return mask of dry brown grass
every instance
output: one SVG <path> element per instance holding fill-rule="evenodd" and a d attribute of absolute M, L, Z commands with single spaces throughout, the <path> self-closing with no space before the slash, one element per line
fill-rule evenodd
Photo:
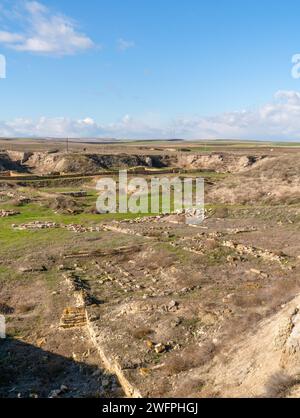
<path fill-rule="evenodd" d="M 180 381 L 180 382 L 173 395 L 174 398 L 192 398 L 199 397 L 200 394 L 202 389 L 205 384 L 203 380 L 195 378 L 191 379 L 189 378 L 185 378 Z"/>
<path fill-rule="evenodd" d="M 208 362 L 214 357 L 216 350 L 216 346 L 211 342 L 206 342 L 201 346 L 194 344 L 187 347 L 179 354 L 175 353 L 170 354 L 166 360 L 164 370 L 167 375 L 172 375 L 176 374 L 198 367 L 202 366 Z"/>
<path fill-rule="evenodd" d="M 144 257 L 143 258 L 143 265 L 147 265 L 148 269 L 150 270 L 154 270 L 160 268 L 164 268 L 164 269 L 172 266 L 176 260 L 175 256 L 167 251 L 163 249 L 158 250 L 160 251 L 155 250 L 150 252 Z"/>
<path fill-rule="evenodd" d="M 189 272 L 187 275 L 187 272 L 183 270 L 178 270 L 172 274 L 176 283 L 176 287 L 179 289 L 185 288 L 187 287 L 192 288 L 196 286 L 201 285 L 202 275 L 198 271 L 196 272 Z"/>
<path fill-rule="evenodd" d="M 291 376 L 281 372 L 278 372 L 269 377 L 265 387 L 265 392 L 264 397 L 273 398 L 282 398 L 287 396 L 289 391 L 296 385 L 300 383 L 299 377 Z"/>
<path fill-rule="evenodd" d="M 223 336 L 222 334 L 223 343 L 231 343 L 232 339 L 246 331 L 255 331 L 257 328 L 257 324 L 263 319 L 262 315 L 256 312 L 244 312 L 243 315 L 237 316 L 235 318 L 231 318 L 230 321 L 226 321 L 223 325 Z M 226 363 L 228 359 L 226 356 L 222 356 L 223 358 L 222 362 Z"/>
<path fill-rule="evenodd" d="M 19 313 L 24 314 L 26 314 L 34 310 L 35 308 L 35 306 L 31 304 L 23 304 L 18 307 L 18 309 Z"/>
<path fill-rule="evenodd" d="M 300 288 L 300 284 L 297 280 L 293 278 L 283 279 L 279 280 L 264 288 L 252 289 L 252 291 L 245 294 L 236 294 L 233 299 L 234 304 L 239 307 L 244 308 L 249 308 L 262 306 L 266 306 L 269 310 L 269 312 L 273 312 L 278 307 L 282 304 L 288 302 L 295 294 L 299 292 Z"/>
<path fill-rule="evenodd" d="M 141 328 L 134 329 L 132 330 L 132 334 L 134 338 L 140 339 L 144 339 L 148 337 L 154 333 L 155 332 L 151 329 L 146 327 L 139 327 Z"/>

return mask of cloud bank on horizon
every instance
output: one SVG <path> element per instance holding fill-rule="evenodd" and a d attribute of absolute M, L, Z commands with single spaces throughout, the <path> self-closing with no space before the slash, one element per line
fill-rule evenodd
<path fill-rule="evenodd" d="M 104 137 L 142 139 L 163 139 L 170 138 L 170 132 L 176 132 L 176 138 L 189 139 L 252 139 L 287 140 L 296 141 L 300 140 L 300 92 L 294 91 L 278 91 L 274 96 L 274 100 L 255 110 L 248 110 L 234 111 L 208 117 L 195 116 L 178 118 L 170 123 L 147 122 L 147 120 L 139 119 L 126 115 L 119 121 L 109 124 L 102 124 L 89 117 L 76 120 L 63 117 L 52 118 L 42 117 L 37 120 L 19 118 L 9 121 L 0 121 L 0 137 L 53 137 L 57 138 L 70 137 Z"/>

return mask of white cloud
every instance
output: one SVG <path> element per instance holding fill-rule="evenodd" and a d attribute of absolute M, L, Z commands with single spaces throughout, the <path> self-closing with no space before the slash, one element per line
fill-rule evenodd
<path fill-rule="evenodd" d="M 104 125 L 95 122 L 92 118 L 88 117 L 76 120 L 62 117 L 54 118 L 50 118 L 42 117 L 36 120 L 21 118 L 15 119 L 11 121 L 0 121 L 0 137 L 59 137 L 103 137 L 140 138 L 144 135 L 154 138 L 158 137 L 163 133 L 163 128 L 153 126 L 142 121 L 136 120 L 128 115 L 125 115 L 121 120 L 114 123 Z"/>
<path fill-rule="evenodd" d="M 76 24 L 73 20 L 65 16 L 58 14 L 54 14 L 44 5 L 36 1 L 25 2 L 23 20 L 25 24 L 25 30 L 21 33 L 4 31 L 0 32 L 0 42 L 9 48 L 19 51 L 23 51 L 43 54 L 64 55 L 69 55 L 92 48 L 94 45 L 93 41 L 86 35 L 77 31 Z"/>
<path fill-rule="evenodd" d="M 230 112 L 208 117 L 197 116 L 178 118 L 171 123 L 164 122 L 153 115 L 147 115 L 143 118 L 137 119 L 128 114 L 116 122 L 109 124 L 100 124 L 90 117 L 77 120 L 65 118 L 50 118 L 42 117 L 36 121 L 28 119 L 17 119 L 5 122 L 0 122 L 0 136 L 11 136 L 16 137 L 20 136 L 57 137 L 105 137 L 128 138 L 168 138 L 175 133 L 177 138 L 198 139 L 213 139 L 217 138 L 232 139 L 294 140 L 300 141 L 300 92 L 292 91 L 280 91 L 275 94 L 273 101 L 264 105 L 256 110 L 246 110 Z"/>
<path fill-rule="evenodd" d="M 248 139 L 293 140 L 300 140 L 300 93 L 295 91 L 278 91 L 274 96 L 274 100 L 253 111 L 249 110 L 236 111 L 205 118 L 200 117 L 186 118 L 182 118 L 176 121 L 175 125 L 182 136 L 187 136 L 190 138 L 209 138 L 213 139 L 218 138 Z"/>
<path fill-rule="evenodd" d="M 24 37 L 21 35 L 14 33 L 4 31 L 0 31 L 0 42 L 6 44 L 12 44 L 18 42 L 20 42 L 24 40 Z"/>
<path fill-rule="evenodd" d="M 128 49 L 135 47 L 135 42 L 133 41 L 129 41 L 121 38 L 117 40 L 117 46 L 118 50 L 122 51 L 126 51 Z"/>

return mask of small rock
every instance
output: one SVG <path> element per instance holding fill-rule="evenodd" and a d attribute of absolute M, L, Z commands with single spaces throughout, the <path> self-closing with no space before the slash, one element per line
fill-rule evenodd
<path fill-rule="evenodd" d="M 41 338 L 37 340 L 36 343 L 37 347 L 40 348 L 46 343 L 46 338 Z"/>
<path fill-rule="evenodd" d="M 150 340 L 148 340 L 147 339 L 146 344 L 149 349 L 152 349 L 154 347 L 154 343 Z"/>
<path fill-rule="evenodd" d="M 56 389 L 56 390 L 51 391 L 48 397 L 49 398 L 56 398 L 63 392 L 59 389 Z"/>
<path fill-rule="evenodd" d="M 166 351 L 166 346 L 164 344 L 160 343 L 158 344 L 156 344 L 154 348 L 156 353 L 159 354 L 160 354 Z"/>
<path fill-rule="evenodd" d="M 179 303 L 173 300 L 172 300 L 167 307 L 168 312 L 169 311 L 172 311 L 173 312 L 177 310 L 178 308 Z"/>
<path fill-rule="evenodd" d="M 141 376 L 145 377 L 149 375 L 150 371 L 148 368 L 140 368 L 139 371 Z"/>
<path fill-rule="evenodd" d="M 252 269 L 251 267 L 250 272 L 254 274 L 261 275 L 261 271 L 253 268 Z"/>
<path fill-rule="evenodd" d="M 207 326 L 213 326 L 217 321 L 218 320 L 217 315 L 213 314 L 215 313 L 205 312 L 204 314 L 200 316 L 200 319 L 203 324 Z"/>
<path fill-rule="evenodd" d="M 101 375 L 101 371 L 99 369 L 97 370 L 94 372 L 93 372 L 92 376 L 97 377 L 95 376 L 100 376 Z"/>
<path fill-rule="evenodd" d="M 104 379 L 103 381 L 102 379 L 102 384 L 104 388 L 106 388 L 110 386 L 110 383 L 108 379 Z"/>

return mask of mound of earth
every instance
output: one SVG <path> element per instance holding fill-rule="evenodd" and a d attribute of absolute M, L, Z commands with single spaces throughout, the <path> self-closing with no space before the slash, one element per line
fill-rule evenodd
<path fill-rule="evenodd" d="M 27 166 L 34 172 L 42 174 L 43 173 L 57 172 L 74 173 L 96 173 L 102 170 L 129 168 L 138 166 L 151 167 L 164 167 L 164 161 L 158 157 L 130 155 L 123 154 L 117 155 L 82 154 L 74 153 L 69 154 L 65 153 L 35 153 L 27 160 Z"/>
<path fill-rule="evenodd" d="M 194 154 L 189 154 L 187 155 L 183 154 L 178 156 L 177 163 L 178 166 L 189 169 L 212 170 L 218 172 L 238 172 L 243 171 L 254 165 L 259 161 L 263 160 L 265 156 L 260 156 L 236 155 L 224 153 L 213 153 L 208 155 Z"/>
<path fill-rule="evenodd" d="M 64 213 L 73 213 L 71 214 L 78 213 L 82 213 L 83 211 L 80 204 L 74 199 L 68 196 L 57 196 L 50 202 L 49 207 L 55 211 L 55 212 Z"/>
<path fill-rule="evenodd" d="M 281 181 L 284 180 L 293 180 L 300 177 L 300 170 L 299 157 L 296 155 L 282 155 L 284 156 L 273 157 L 269 157 L 261 160 L 247 171 L 247 175 L 250 175 L 254 177 L 269 179 L 275 178 Z"/>
<path fill-rule="evenodd" d="M 207 201 L 211 202 L 235 204 L 257 203 L 268 204 L 294 204 L 300 202 L 300 167 L 298 157 L 289 155 L 273 158 L 267 158 L 259 161 L 254 165 L 243 172 L 239 173 L 234 176 L 227 178 L 208 191 Z"/>
<path fill-rule="evenodd" d="M 216 376 L 213 389 L 217 390 L 222 388 L 223 396 L 238 397 L 246 397 L 250 395 L 254 397 L 300 397 L 300 372 L 299 368 L 300 352 L 299 338 L 300 328 L 300 295 L 282 308 L 280 312 L 260 323 L 256 332 L 240 338 L 227 352 L 229 360 L 224 364 L 218 362 L 213 372 Z"/>

